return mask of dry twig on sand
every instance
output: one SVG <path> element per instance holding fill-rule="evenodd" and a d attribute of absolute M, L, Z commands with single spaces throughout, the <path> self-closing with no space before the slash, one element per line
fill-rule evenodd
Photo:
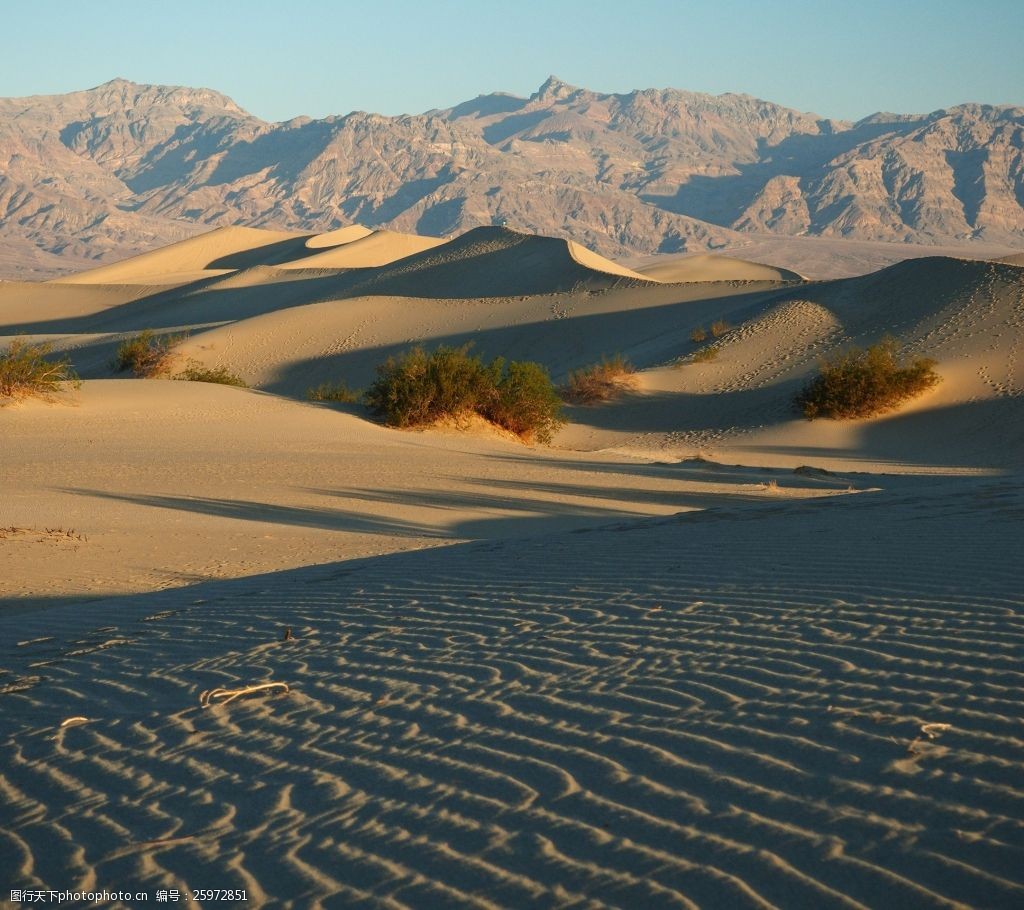
<path fill-rule="evenodd" d="M 909 755 L 916 755 L 920 753 L 919 745 L 923 743 L 923 737 L 925 737 L 930 741 L 934 741 L 940 733 L 947 731 L 951 729 L 951 725 L 946 723 L 926 723 L 921 726 L 919 735 L 910 743 L 907 750 Z"/>
<path fill-rule="evenodd" d="M 288 684 L 280 682 L 268 682 L 235 689 L 218 688 L 204 691 L 200 694 L 200 705 L 205 708 L 217 704 L 227 704 L 238 698 L 260 692 L 269 692 L 276 689 L 281 690 L 280 695 L 290 691 Z"/>

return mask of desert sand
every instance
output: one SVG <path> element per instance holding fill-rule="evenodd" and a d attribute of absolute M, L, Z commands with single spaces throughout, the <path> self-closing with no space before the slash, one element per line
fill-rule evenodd
<path fill-rule="evenodd" d="M 352 228 L 320 237 L 228 228 L 53 283 L 0 282 L 0 347 L 17 335 L 49 340 L 72 359 L 85 382 L 51 402 L 32 400 L 0 407 L 0 625 L 1 867 L 22 888 L 245 888 L 250 907 L 1014 907 L 1024 901 L 1024 765 L 1020 749 L 1024 483 L 1024 270 L 1013 264 L 932 255 L 835 281 L 802 281 L 780 265 L 729 264 L 644 274 L 563 241 L 485 227 L 444 242 Z M 620 352 L 638 368 L 635 386 L 613 402 L 571 409 L 552 446 L 532 446 L 477 422 L 406 432 L 383 427 L 361 406 L 308 403 L 305 390 L 326 381 L 366 386 L 381 360 L 410 346 L 470 343 L 479 354 L 542 361 L 559 383 L 572 370 Z M 935 358 L 942 383 L 894 412 L 865 420 L 806 422 L 791 402 L 822 356 L 888 334 L 908 353 Z M 116 376 L 109 363 L 119 340 L 144 329 L 179 334 L 178 358 L 237 372 L 252 388 Z M 689 334 L 718 320 L 728 327 L 698 345 Z"/>
<path fill-rule="evenodd" d="M 697 254 L 673 258 L 668 257 L 660 258 L 653 264 L 637 270 L 645 277 L 669 283 L 723 281 L 734 280 L 798 281 L 803 280 L 803 276 L 793 271 L 724 255 L 708 254 Z"/>

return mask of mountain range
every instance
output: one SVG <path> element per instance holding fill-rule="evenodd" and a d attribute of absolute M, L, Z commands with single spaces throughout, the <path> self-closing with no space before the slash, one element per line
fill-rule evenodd
<path fill-rule="evenodd" d="M 854 123 L 818 117 L 742 94 L 708 95 L 672 89 L 602 95 L 549 77 L 529 99 L 498 92 L 424 114 L 392 117 L 362 112 L 270 124 L 250 114 L 224 95 L 208 89 L 145 85 L 117 79 L 83 92 L 0 100 L 0 273 L 39 277 L 110 261 L 218 226 L 233 224 L 289 230 L 327 231 L 350 223 L 442 236 L 493 223 L 577 241 L 609 257 L 720 249 L 751 233 L 937 244 L 970 241 L 1024 244 L 1024 107 L 965 104 L 923 115 L 878 113 Z"/>

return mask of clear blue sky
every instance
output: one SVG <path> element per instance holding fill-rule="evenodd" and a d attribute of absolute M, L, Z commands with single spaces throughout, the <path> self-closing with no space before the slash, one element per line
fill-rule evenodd
<path fill-rule="evenodd" d="M 360 2 L 195 0 L 37 0 L 4 3 L 1 21 L 7 38 L 0 62 L 0 97 L 55 93 L 94 86 L 117 76 L 141 82 L 213 87 L 227 94 L 252 113 L 269 120 L 367 110 L 393 115 L 443 107 L 495 90 L 528 96 L 551 72 L 570 83 L 609 93 L 666 86 L 709 92 L 743 92 L 824 116 L 855 119 L 876 111 L 925 112 L 967 101 L 1024 104 L 1024 0 L 623 0 L 619 2 L 563 0 L 476 0 L 364 0 Z"/>

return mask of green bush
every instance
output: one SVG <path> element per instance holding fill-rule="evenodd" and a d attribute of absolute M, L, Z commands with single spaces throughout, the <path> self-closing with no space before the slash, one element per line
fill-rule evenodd
<path fill-rule="evenodd" d="M 177 380 L 222 384 L 237 387 L 248 388 L 247 384 L 242 378 L 223 367 L 209 368 L 194 360 L 190 360 L 187 368 L 173 377 Z"/>
<path fill-rule="evenodd" d="M 306 396 L 308 401 L 323 402 L 352 403 L 358 402 L 362 394 L 361 390 L 352 390 L 343 379 L 336 383 L 325 383 L 307 390 Z"/>
<path fill-rule="evenodd" d="M 6 351 L 0 355 L 0 398 L 18 399 L 32 396 L 51 398 L 63 389 L 64 383 L 78 389 L 80 383 L 66 356 L 56 361 L 45 359 L 53 351 L 50 343 L 30 343 L 23 339 L 14 339 L 8 346 Z"/>
<path fill-rule="evenodd" d="M 603 358 L 600 363 L 571 372 L 561 394 L 566 400 L 580 404 L 589 404 L 609 400 L 618 395 L 635 381 L 635 368 L 621 355 L 616 355 L 610 358 Z"/>
<path fill-rule="evenodd" d="M 130 370 L 135 377 L 150 378 L 169 375 L 174 361 L 174 355 L 171 351 L 172 347 L 185 339 L 186 335 L 168 335 L 158 336 L 151 330 L 144 330 L 140 334 L 125 340 L 118 347 L 113 363 L 114 369 L 120 372 Z"/>
<path fill-rule="evenodd" d="M 501 370 L 494 394 L 489 397 L 481 412 L 486 419 L 524 438 L 533 438 L 542 443 L 549 443 L 554 433 L 563 422 L 560 415 L 561 402 L 548 373 L 540 364 L 533 362 L 512 362 Z"/>
<path fill-rule="evenodd" d="M 896 341 L 889 336 L 879 343 L 864 350 L 856 348 L 821 362 L 819 374 L 796 396 L 796 403 L 807 418 L 827 417 L 835 419 L 848 419 L 872 416 L 887 411 L 935 386 L 941 379 L 934 371 L 935 361 L 927 358 L 918 358 L 903 366 L 898 360 Z"/>
<path fill-rule="evenodd" d="M 443 346 L 429 354 L 419 345 L 379 366 L 376 379 L 365 394 L 366 403 L 392 426 L 405 427 L 427 425 L 441 419 L 476 414 L 523 437 L 549 441 L 553 432 L 561 423 L 560 402 L 545 370 L 536 363 L 506 363 L 500 358 L 485 365 L 479 357 L 468 354 L 468 345 L 458 348 Z"/>

